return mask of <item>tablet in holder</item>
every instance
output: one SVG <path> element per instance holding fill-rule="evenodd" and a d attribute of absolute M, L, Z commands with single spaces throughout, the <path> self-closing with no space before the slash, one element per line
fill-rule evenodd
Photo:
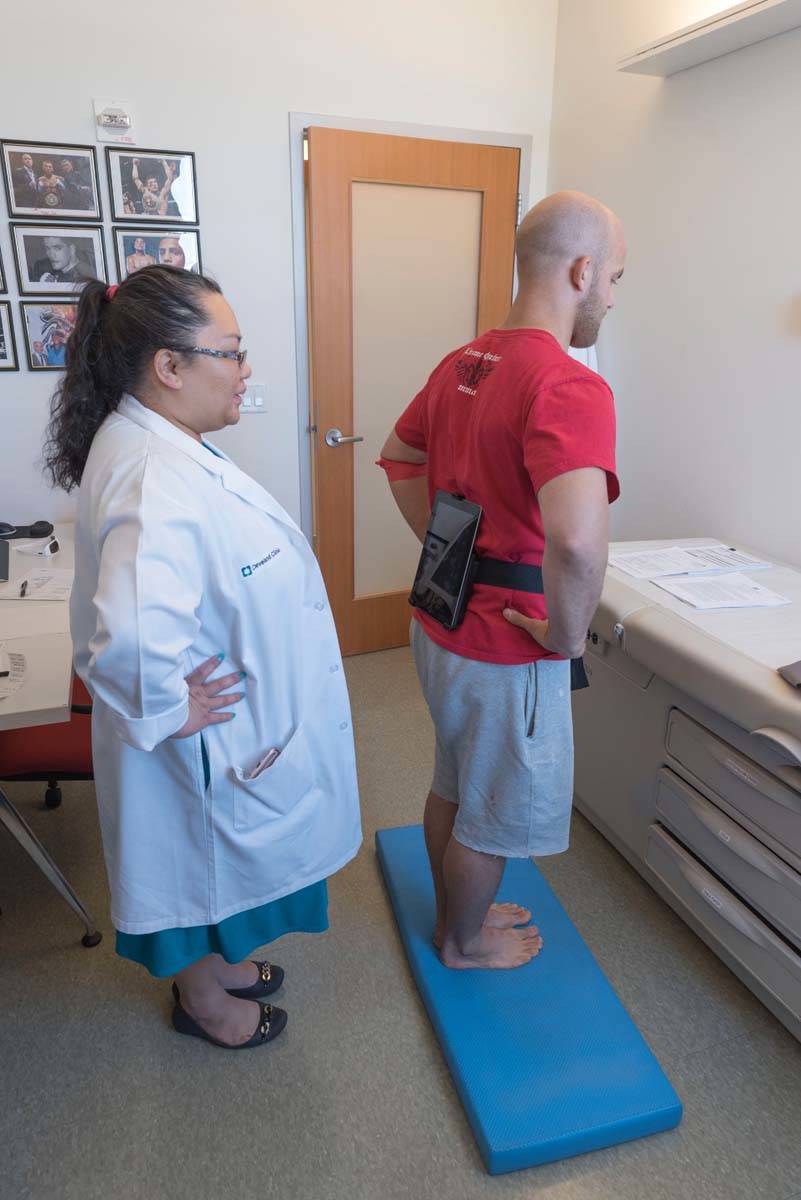
<path fill-rule="evenodd" d="M 419 563 L 409 600 L 410 604 L 424 611 L 448 629 L 455 629 L 463 619 L 472 584 L 475 567 L 474 545 L 482 513 L 481 506 L 439 490 L 435 495 Z"/>

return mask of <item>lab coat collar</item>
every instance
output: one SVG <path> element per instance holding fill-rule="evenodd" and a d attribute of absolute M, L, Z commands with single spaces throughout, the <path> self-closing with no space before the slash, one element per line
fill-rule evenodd
<path fill-rule="evenodd" d="M 197 441 L 151 409 L 143 405 L 133 395 L 125 394 L 119 405 L 118 412 L 138 425 L 173 445 L 177 450 L 191 458 L 206 470 L 219 477 L 226 490 L 233 492 L 250 504 L 266 512 L 298 533 L 298 526 L 265 489 L 233 463 L 231 459 L 216 447 L 212 451 L 208 445 Z"/>

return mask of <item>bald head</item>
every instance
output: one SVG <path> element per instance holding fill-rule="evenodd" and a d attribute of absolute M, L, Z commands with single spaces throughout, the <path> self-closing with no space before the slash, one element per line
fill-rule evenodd
<path fill-rule="evenodd" d="M 589 257 L 597 264 L 606 257 L 613 235 L 619 228 L 619 221 L 609 209 L 594 198 L 577 191 L 560 191 L 546 198 L 529 211 L 518 229 L 516 249 L 521 280 L 552 273 L 583 257 Z"/>
<path fill-rule="evenodd" d="M 586 347 L 594 343 L 604 316 L 613 305 L 612 288 L 622 275 L 625 256 L 625 242 L 620 221 L 606 206 L 588 195 L 575 191 L 560 191 L 546 198 L 529 211 L 518 229 L 516 248 L 520 289 L 516 306 L 536 313 L 538 318 L 564 330 L 563 343 Z"/>

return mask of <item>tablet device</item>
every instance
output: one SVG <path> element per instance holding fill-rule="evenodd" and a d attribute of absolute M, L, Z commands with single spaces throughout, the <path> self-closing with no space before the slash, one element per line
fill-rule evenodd
<path fill-rule="evenodd" d="M 475 566 L 474 546 L 482 512 L 482 506 L 439 490 L 435 495 L 419 563 L 409 600 L 410 604 L 423 610 L 448 629 L 455 629 L 463 618 L 471 588 Z"/>

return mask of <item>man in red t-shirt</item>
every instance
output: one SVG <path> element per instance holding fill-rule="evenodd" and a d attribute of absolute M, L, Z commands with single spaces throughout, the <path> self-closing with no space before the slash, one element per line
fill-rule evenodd
<path fill-rule="evenodd" d="M 619 494 L 615 462 L 615 419 L 612 393 L 602 378 L 567 355 L 567 348 L 593 346 L 623 271 L 626 247 L 620 222 L 605 206 L 578 192 L 561 192 L 547 198 L 530 211 L 519 228 L 516 244 L 519 290 L 505 323 L 444 358 L 398 421 L 383 447 L 381 462 L 402 515 L 422 542 L 436 490 L 461 495 L 483 507 L 475 551 L 494 571 L 490 582 L 475 583 L 463 622 L 452 631 L 418 608 L 413 612 L 412 643 L 418 673 L 436 730 L 436 762 L 423 822 L 437 901 L 435 940 L 445 964 L 455 968 L 519 967 L 537 954 L 543 943 L 528 911 L 513 903 L 493 904 L 507 858 L 558 853 L 568 848 L 573 766 L 569 660 L 582 655 L 588 624 L 600 598 L 608 547 L 608 506 Z"/>

